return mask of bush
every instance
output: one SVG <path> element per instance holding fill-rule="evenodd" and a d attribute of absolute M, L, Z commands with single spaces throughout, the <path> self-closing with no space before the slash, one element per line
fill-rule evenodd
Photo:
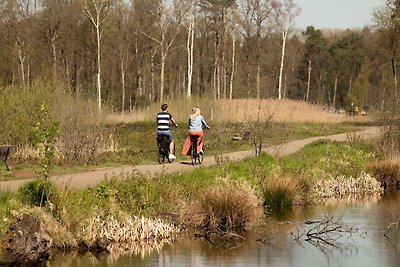
<path fill-rule="evenodd" d="M 247 183 L 238 183 L 228 180 L 222 180 L 219 184 L 205 188 L 203 192 L 190 204 L 185 206 L 182 211 L 182 221 L 190 226 L 211 229 L 217 229 L 225 231 L 232 229 L 244 229 L 262 217 L 262 208 L 261 203 L 253 189 Z"/>
<path fill-rule="evenodd" d="M 47 179 L 39 178 L 33 181 L 32 181 L 25 184 L 20 188 L 18 192 L 18 196 L 22 203 L 32 206 L 43 206 L 51 203 L 58 202 L 56 199 L 58 195 L 57 188 L 54 184 Z"/>
<path fill-rule="evenodd" d="M 266 179 L 262 185 L 262 191 L 264 198 L 264 204 L 268 210 L 275 211 L 283 211 L 288 208 L 292 207 L 293 204 L 300 204 L 302 196 L 301 188 L 299 182 L 295 179 L 289 176 L 283 175 L 276 173 Z"/>
<path fill-rule="evenodd" d="M 394 160 L 389 160 L 379 161 L 371 163 L 366 166 L 366 172 L 371 173 L 384 187 L 398 185 L 399 182 L 400 184 L 400 163 L 399 159 L 392 159 Z"/>
<path fill-rule="evenodd" d="M 74 163 L 78 162 L 83 163 L 94 161 L 99 154 L 107 150 L 107 146 L 108 140 L 103 139 L 103 131 L 101 125 L 102 117 L 99 116 L 96 104 L 81 98 L 72 96 L 66 89 L 43 83 L 38 82 L 27 88 L 22 88 L 13 86 L 0 88 L 0 120 L 4 129 L 0 133 L 0 143 L 13 145 L 18 150 L 24 151 L 32 154 L 28 156 L 13 150 L 13 160 L 25 160 L 28 158 L 37 158 L 37 153 L 31 149 L 33 134 L 32 130 L 34 125 L 31 123 L 40 121 L 40 112 L 42 103 L 48 103 L 48 108 L 49 116 L 53 118 L 58 125 L 59 129 L 59 138 L 57 139 L 55 155 L 58 163 Z"/>

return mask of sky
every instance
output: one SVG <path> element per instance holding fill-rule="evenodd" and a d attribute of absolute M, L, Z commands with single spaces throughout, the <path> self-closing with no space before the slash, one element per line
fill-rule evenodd
<path fill-rule="evenodd" d="M 301 9 L 299 16 L 295 20 L 295 27 L 304 29 L 308 26 L 313 26 L 318 29 L 328 28 L 343 29 L 348 29 L 361 28 L 372 23 L 372 13 L 374 8 L 380 8 L 385 6 L 386 0 L 293 0 Z"/>

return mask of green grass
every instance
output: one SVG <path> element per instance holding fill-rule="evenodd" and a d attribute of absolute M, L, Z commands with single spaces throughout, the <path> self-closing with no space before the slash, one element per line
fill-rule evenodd
<path fill-rule="evenodd" d="M 360 126 L 347 123 L 334 125 L 317 123 L 274 123 L 266 126 L 255 123 L 226 123 L 218 125 L 212 125 L 210 122 L 212 128 L 205 132 L 205 148 L 206 156 L 213 156 L 228 152 L 253 149 L 253 140 L 261 138 L 263 146 L 279 144 L 293 140 L 357 130 Z M 105 131 L 104 138 L 112 138 L 114 146 L 114 150 L 105 152 L 88 163 L 71 165 L 53 165 L 51 169 L 50 175 L 56 175 L 79 172 L 92 169 L 114 167 L 125 165 L 152 164 L 156 164 L 157 158 L 155 123 L 151 122 L 140 122 L 132 124 L 125 124 L 105 125 Z M 15 162 L 11 156 L 8 162 L 12 171 L 9 173 L 4 170 L 0 169 L 0 180 L 7 180 L 27 178 L 35 178 L 40 168 L 37 163 L 32 161 L 24 162 Z M 176 146 L 177 161 L 187 159 L 181 155 L 181 150 L 187 136 L 188 131 L 184 123 L 180 123 L 180 127 L 172 129 Z M 231 138 L 236 134 L 241 134 L 245 131 L 250 131 L 250 138 L 246 140 L 235 141 Z"/>
<path fill-rule="evenodd" d="M 317 179 L 321 178 L 325 179 L 339 175 L 351 176 L 355 176 L 363 170 L 365 165 L 373 160 L 378 156 L 372 144 L 366 143 L 349 143 L 335 142 L 323 140 L 307 145 L 300 151 L 284 158 L 282 161 L 283 171 L 292 175 L 303 174 L 309 177 Z"/>

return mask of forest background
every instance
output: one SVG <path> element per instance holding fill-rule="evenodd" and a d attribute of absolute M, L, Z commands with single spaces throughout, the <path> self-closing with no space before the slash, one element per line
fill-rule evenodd
<path fill-rule="evenodd" d="M 130 0 L 1 0 L 0 5 L 0 59 L 0 84 L 4 86 L 22 86 L 14 90 L 27 90 L 37 81 L 46 81 L 63 88 L 73 95 L 96 99 L 99 110 L 104 105 L 120 113 L 144 107 L 154 102 L 177 98 L 196 96 L 214 99 L 251 98 L 290 98 L 340 108 L 348 105 L 352 102 L 358 105 L 384 109 L 398 99 L 399 21 L 399 1 L 387 0 L 386 5 L 375 11 L 373 26 L 360 29 L 337 30 L 319 29 L 310 26 L 305 29 L 295 29 L 293 23 L 300 10 L 292 0 L 178 0 Z"/>
<path fill-rule="evenodd" d="M 162 102 L 174 103 L 185 114 L 178 117 L 183 122 L 194 103 L 206 107 L 205 114 L 216 126 L 217 118 L 242 111 L 241 115 L 247 114 L 240 105 L 245 98 L 255 111 L 253 119 L 260 124 L 250 126 L 265 130 L 277 106 L 283 106 L 283 102 L 272 105 L 265 100 L 302 101 L 336 111 L 352 106 L 367 107 L 394 116 L 384 124 L 393 126 L 391 136 L 396 140 L 396 110 L 400 95 L 398 91 L 398 68 L 400 41 L 400 0 L 387 0 L 384 6 L 374 11 L 372 26 L 361 29 L 336 30 L 311 27 L 296 29 L 293 22 L 300 10 L 293 0 L 123 0 L 0 0 L 0 59 L 0 119 L 3 129 L 0 133 L 0 143 L 13 145 L 12 158 L 24 163 L 43 154 L 41 158 L 50 159 L 55 154 L 58 163 L 69 162 L 78 163 L 93 162 L 105 151 L 119 151 L 115 138 L 121 129 L 127 131 L 128 127 L 104 123 L 103 115 L 128 113 L 132 115 L 146 113 L 144 129 L 149 132 L 154 130 L 154 115 Z M 139 145 L 128 144 L 126 140 L 139 140 L 135 136 L 127 135 L 123 142 L 132 149 Z M 149 147 L 147 138 L 142 138 L 141 145 Z M 139 149 L 130 154 L 149 154 Z M 233 109 L 223 109 L 231 101 Z M 225 130 L 231 126 L 224 125 L 221 129 Z M 400 152 L 399 141 L 396 146 Z"/>

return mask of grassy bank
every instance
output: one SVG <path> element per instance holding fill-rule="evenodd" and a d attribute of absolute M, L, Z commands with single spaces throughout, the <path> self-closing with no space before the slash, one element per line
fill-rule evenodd
<path fill-rule="evenodd" d="M 123 177 L 112 177 L 93 188 L 82 190 L 73 190 L 69 188 L 58 188 L 39 181 L 24 186 L 18 193 L 2 195 L 2 201 L 0 205 L 0 213 L 4 220 L 0 222 L 0 231 L 4 234 L 11 220 L 11 216 L 19 210 L 37 206 L 42 197 L 42 189 L 45 188 L 45 204 L 43 209 L 57 222 L 65 226 L 78 243 L 85 236 L 92 222 L 109 218 L 122 221 L 134 217 L 156 218 L 162 216 L 175 214 L 180 222 L 193 227 L 227 229 L 246 228 L 257 223 L 269 214 L 279 214 L 295 205 L 304 205 L 311 204 L 325 196 L 321 195 L 324 186 L 331 187 L 332 183 L 320 183 L 334 181 L 339 176 L 348 181 L 353 180 L 358 189 L 345 193 L 359 195 L 380 191 L 380 186 L 376 179 L 362 173 L 368 164 L 380 158 L 373 145 L 366 143 L 342 143 L 322 141 L 311 144 L 296 154 L 279 159 L 266 155 L 247 159 L 241 162 L 228 162 L 214 167 L 197 169 L 191 172 L 166 174 L 150 180 L 136 173 Z M 97 231 L 90 240 L 96 240 Z M 342 184 L 335 184 L 339 189 Z M 344 182 L 341 186 L 348 186 Z"/>

